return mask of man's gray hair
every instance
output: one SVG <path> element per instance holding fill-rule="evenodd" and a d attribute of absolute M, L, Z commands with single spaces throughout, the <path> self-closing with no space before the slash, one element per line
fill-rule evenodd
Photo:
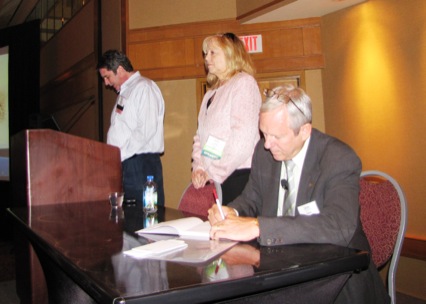
<path fill-rule="evenodd" d="M 290 127 L 297 135 L 301 127 L 305 124 L 312 123 L 312 106 L 310 97 L 300 88 L 290 84 L 285 84 L 285 85 L 263 91 L 266 98 L 260 109 L 261 113 L 269 112 L 281 106 L 286 105 L 289 115 L 289 121 Z"/>

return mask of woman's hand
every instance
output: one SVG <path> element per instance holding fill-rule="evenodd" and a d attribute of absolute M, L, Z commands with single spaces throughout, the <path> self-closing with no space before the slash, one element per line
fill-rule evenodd
<path fill-rule="evenodd" d="M 192 172 L 192 183 L 195 189 L 198 189 L 204 187 L 209 180 L 209 176 L 208 176 L 207 172 L 201 169 L 198 169 Z"/>

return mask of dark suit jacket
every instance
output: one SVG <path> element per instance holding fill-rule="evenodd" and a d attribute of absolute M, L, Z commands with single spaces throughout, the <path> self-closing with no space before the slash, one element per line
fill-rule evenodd
<path fill-rule="evenodd" d="M 261 245 L 267 246 L 300 243 L 330 243 L 369 251 L 370 247 L 363 231 L 359 215 L 359 180 L 362 167 L 360 159 L 350 147 L 337 139 L 313 129 L 302 170 L 296 202 L 297 207 L 315 200 L 320 211 L 319 215 L 306 216 L 298 214 L 296 209 L 296 217 L 277 217 L 278 195 L 280 184 L 280 175 L 282 162 L 274 160 L 270 152 L 264 149 L 264 139 L 260 140 L 255 149 L 249 181 L 242 194 L 228 206 L 236 209 L 240 216 L 258 217 L 260 230 L 258 241 Z M 372 262 L 368 270 L 352 276 L 342 293 L 343 298 L 338 300 L 343 303 L 382 303 L 381 299 L 389 300 L 380 278 Z"/>

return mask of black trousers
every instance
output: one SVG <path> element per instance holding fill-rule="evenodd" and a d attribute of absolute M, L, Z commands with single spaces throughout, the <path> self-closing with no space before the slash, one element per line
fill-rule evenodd
<path fill-rule="evenodd" d="M 164 206 L 165 200 L 163 181 L 162 162 L 161 164 L 160 154 L 151 153 L 153 154 L 146 153 L 148 154 L 143 154 L 135 155 L 128 159 L 122 162 L 123 178 L 123 189 L 125 193 L 125 199 L 136 199 L 137 203 L 142 203 L 143 186 L 147 180 L 147 176 L 152 175 L 157 186 L 158 200 L 157 206 Z"/>
<path fill-rule="evenodd" d="M 250 173 L 250 168 L 245 169 L 239 169 L 234 171 L 222 184 L 223 205 L 226 205 L 231 202 L 241 194 L 245 187 L 248 181 Z"/>

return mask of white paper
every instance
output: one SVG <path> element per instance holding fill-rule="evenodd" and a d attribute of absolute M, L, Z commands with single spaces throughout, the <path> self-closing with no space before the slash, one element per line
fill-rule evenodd
<path fill-rule="evenodd" d="M 204 222 L 200 219 L 196 217 L 189 217 L 170 221 L 162 222 L 147 228 L 136 231 L 139 235 L 150 234 L 161 234 L 178 235 L 184 238 L 192 238 L 203 239 L 207 240 L 211 237 L 209 235 L 211 227 L 210 223 L 207 221 Z"/>
<path fill-rule="evenodd" d="M 178 239 L 172 239 L 168 240 L 164 240 L 133 248 L 132 250 L 123 251 L 124 254 L 131 257 L 141 259 L 149 259 L 169 261 L 182 263 L 197 264 L 199 265 L 207 263 L 223 253 L 233 247 L 237 242 L 225 240 L 207 240 L 185 239 L 186 240 Z M 152 253 L 154 252 L 151 250 L 147 251 L 146 248 L 150 248 L 158 251 L 156 243 L 163 243 L 159 246 L 161 252 Z M 183 242 L 186 247 L 180 247 L 178 242 Z M 163 251 L 163 245 L 167 247 L 168 251 Z M 173 244 L 177 244 L 176 247 L 172 247 Z"/>
<path fill-rule="evenodd" d="M 181 240 L 172 239 L 168 240 L 164 240 L 136 247 L 129 250 L 123 252 L 124 254 L 138 258 L 146 258 L 155 256 L 159 256 L 187 248 L 188 246 L 185 241 Z"/>

